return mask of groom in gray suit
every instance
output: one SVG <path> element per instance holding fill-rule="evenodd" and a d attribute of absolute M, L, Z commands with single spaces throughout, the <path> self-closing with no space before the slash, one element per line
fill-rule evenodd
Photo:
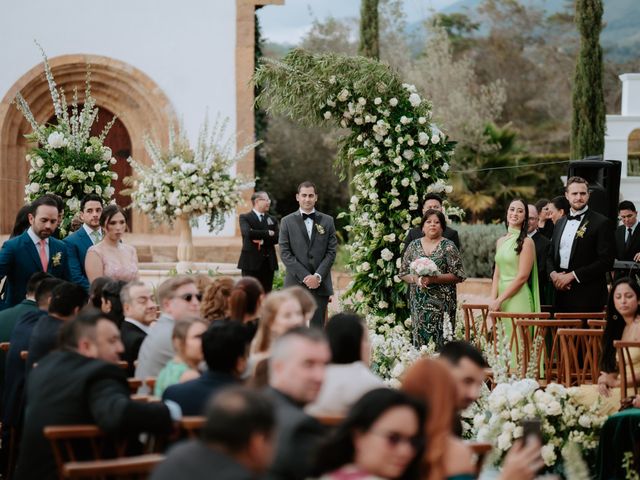
<path fill-rule="evenodd" d="M 317 308 L 311 321 L 311 325 L 322 328 L 324 324 L 329 298 L 333 293 L 331 274 L 331 268 L 335 260 L 337 243 L 334 221 L 331 216 L 316 211 L 317 194 L 315 185 L 311 182 L 305 181 L 298 186 L 296 198 L 300 206 L 299 210 L 288 215 L 282 219 L 280 227 L 279 242 L 281 258 L 286 268 L 286 274 L 284 282 L 285 287 L 300 285 L 306 287 L 316 300 Z"/>

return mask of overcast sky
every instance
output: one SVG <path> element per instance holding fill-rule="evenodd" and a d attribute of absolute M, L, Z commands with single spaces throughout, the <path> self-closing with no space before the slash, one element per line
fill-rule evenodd
<path fill-rule="evenodd" d="M 296 44 L 310 27 L 313 16 L 322 19 L 332 15 L 337 18 L 352 17 L 359 17 L 360 0 L 285 0 L 285 5 L 270 5 L 262 8 L 258 11 L 263 35 L 267 41 Z M 424 19 L 430 11 L 441 9 L 455 2 L 457 0 L 404 0 L 404 7 L 410 21 Z"/>

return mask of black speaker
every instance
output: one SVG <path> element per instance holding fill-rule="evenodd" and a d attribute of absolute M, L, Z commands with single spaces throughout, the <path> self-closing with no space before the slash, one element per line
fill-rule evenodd
<path fill-rule="evenodd" d="M 589 207 L 598 212 L 608 217 L 612 220 L 615 226 L 618 222 L 618 213 L 617 209 L 619 201 L 620 189 L 621 168 L 622 162 L 615 160 L 602 160 L 601 157 L 590 157 L 590 158 L 570 162 L 568 173 L 568 177 L 578 176 L 583 178 L 588 181 L 590 194 Z"/>

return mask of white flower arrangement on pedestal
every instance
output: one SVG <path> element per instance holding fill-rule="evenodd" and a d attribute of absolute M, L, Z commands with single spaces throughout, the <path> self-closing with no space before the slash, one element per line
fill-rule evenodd
<path fill-rule="evenodd" d="M 128 181 L 132 187 L 130 191 L 133 205 L 148 216 L 156 224 L 173 224 L 175 220 L 181 217 L 192 219 L 199 217 L 205 217 L 211 232 L 218 230 L 224 226 L 226 216 L 235 209 L 241 200 L 241 190 L 253 185 L 236 176 L 233 176 L 231 170 L 235 163 L 259 143 L 253 143 L 234 153 L 234 138 L 225 136 L 228 120 L 217 120 L 212 130 L 206 121 L 201 130 L 196 148 L 192 150 L 185 132 L 181 129 L 177 134 L 172 127 L 169 133 L 169 146 L 164 150 L 149 138 L 145 139 L 146 150 L 151 159 L 151 165 L 146 165 L 133 159 L 129 159 L 136 176 Z"/>
<path fill-rule="evenodd" d="M 42 53 L 45 73 L 53 103 L 56 120 L 56 124 L 38 124 L 27 102 L 21 94 L 17 94 L 15 100 L 17 107 L 23 114 L 34 131 L 25 137 L 36 144 L 27 154 L 26 159 L 29 163 L 28 182 L 25 187 L 25 201 L 29 202 L 44 194 L 56 194 L 65 201 L 66 207 L 60 228 L 63 238 L 68 232 L 72 219 L 79 212 L 81 199 L 90 192 L 100 195 L 105 202 L 109 202 L 115 193 L 111 183 L 118 175 L 109 168 L 117 162 L 110 149 L 104 146 L 104 140 L 115 119 L 115 116 L 105 127 L 99 137 L 91 136 L 91 128 L 98 116 L 98 109 L 95 101 L 91 95 L 89 70 L 87 73 L 84 98 L 81 107 L 77 89 L 74 93 L 70 111 L 63 89 L 58 89 L 47 58 L 42 48 L 38 45 Z"/>

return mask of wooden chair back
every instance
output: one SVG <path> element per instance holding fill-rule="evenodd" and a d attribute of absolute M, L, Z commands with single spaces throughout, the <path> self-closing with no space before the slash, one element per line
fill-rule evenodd
<path fill-rule="evenodd" d="M 581 320 L 583 323 L 582 328 L 586 328 L 589 320 L 606 320 L 606 312 L 603 311 L 599 312 L 559 312 L 554 314 L 554 318 L 558 320 Z"/>
<path fill-rule="evenodd" d="M 145 378 L 144 382 L 147 386 L 148 387 L 150 392 L 153 393 L 154 391 L 155 386 L 156 382 L 156 377 L 150 377 L 152 376 Z"/>
<path fill-rule="evenodd" d="M 606 326 L 607 322 L 607 320 L 595 319 L 589 319 L 588 318 L 587 323 L 588 328 L 602 329 L 603 331 Z"/>
<path fill-rule="evenodd" d="M 603 329 L 558 329 L 557 333 L 559 344 L 559 356 L 558 381 L 567 387 L 585 384 L 592 384 L 596 382 L 600 372 L 599 364 L 601 353 L 601 339 L 603 335 Z"/>
<path fill-rule="evenodd" d="M 640 369 L 636 370 L 634 366 L 632 354 L 634 350 L 640 350 L 640 342 L 614 341 L 614 347 L 616 348 L 618 359 L 618 365 L 621 384 L 621 401 L 630 396 L 637 396 L 640 392 Z M 631 387 L 631 393 L 628 392 Z"/>
<path fill-rule="evenodd" d="M 515 322 L 521 344 L 524 351 L 523 359 L 522 372 L 524 375 L 528 370 L 530 362 L 533 362 L 536 367 L 536 378 L 543 383 L 548 383 L 557 378 L 557 357 L 558 353 L 557 338 L 557 331 L 561 328 L 580 328 L 582 324 L 581 320 L 525 319 L 516 319 Z M 537 342 L 538 348 L 536 358 L 532 358 L 535 348 Z"/>
<path fill-rule="evenodd" d="M 345 417 L 343 416 L 315 416 L 316 420 L 323 425 L 331 428 L 336 427 L 341 424 Z"/>
<path fill-rule="evenodd" d="M 488 305 L 484 304 L 476 304 L 464 303 L 462 305 L 464 317 L 465 339 L 467 342 L 471 342 L 478 347 L 480 346 L 480 338 L 488 339 L 489 334 L 488 321 L 487 322 L 489 312 Z"/>
<path fill-rule="evenodd" d="M 10 342 L 1 342 L 0 345 L 0 350 L 6 353 L 7 352 L 9 351 L 10 346 Z"/>
<path fill-rule="evenodd" d="M 476 476 L 479 476 L 482 469 L 483 463 L 487 455 L 491 452 L 492 448 L 492 444 L 488 443 L 476 442 L 468 442 L 467 444 L 471 449 L 476 457 L 475 468 L 475 472 Z"/>
<path fill-rule="evenodd" d="M 135 394 L 139 391 L 138 390 L 142 385 L 142 380 L 135 378 L 128 378 L 127 380 L 128 384 L 131 394 Z"/>
<path fill-rule="evenodd" d="M 24 361 L 26 361 L 28 357 L 28 350 L 23 350 L 21 351 L 20 352 L 20 358 Z"/>
<path fill-rule="evenodd" d="M 154 467 L 164 460 L 164 455 L 158 454 L 148 454 L 136 456 L 119 458 L 115 459 L 74 462 L 64 463 L 63 472 L 64 478 L 73 479 L 116 478 L 119 480 L 130 479 L 147 479 Z"/>
<path fill-rule="evenodd" d="M 127 370 L 129 369 L 129 363 L 126 361 L 119 361 L 115 363 L 118 367 L 126 371 Z"/>
<path fill-rule="evenodd" d="M 180 426 L 181 428 L 188 438 L 193 439 L 198 438 L 201 430 L 206 420 L 206 416 L 183 416 L 180 422 Z"/>

